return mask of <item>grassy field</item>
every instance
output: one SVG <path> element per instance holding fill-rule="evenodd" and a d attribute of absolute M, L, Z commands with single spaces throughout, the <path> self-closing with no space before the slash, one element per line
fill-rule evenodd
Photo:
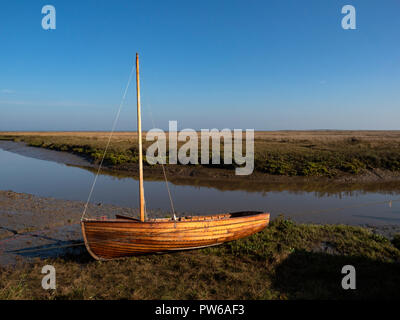
<path fill-rule="evenodd" d="M 268 174 L 290 176 L 320 176 L 333 177 L 345 174 L 358 175 L 369 170 L 380 169 L 392 172 L 400 172 L 400 131 L 278 131 L 274 132 L 255 132 L 255 171 Z M 95 163 L 101 159 L 109 134 L 108 132 L 1 132 L 0 138 L 25 142 L 31 146 L 70 152 L 83 156 Z M 116 169 L 121 166 L 138 163 L 137 134 L 130 132 L 118 132 L 114 134 L 105 161 L 105 165 Z M 144 142 L 144 148 L 148 147 L 153 142 Z M 224 167 L 231 170 L 235 165 L 228 165 Z"/>
<path fill-rule="evenodd" d="M 94 261 L 85 251 L 79 256 L 67 256 L 12 268 L 0 268 L 0 299 L 368 299 L 372 298 L 385 299 L 400 299 L 400 237 L 396 237 L 391 241 L 364 228 L 345 226 L 296 224 L 281 217 L 274 220 L 267 229 L 248 238 L 232 242 L 222 246 L 199 250 L 171 254 L 139 256 L 122 260 L 103 262 Z M 57 290 L 46 291 L 41 288 L 41 268 L 46 264 L 52 264 L 57 270 Z M 344 265 L 352 265 L 356 268 L 357 290 L 343 290 L 341 286 L 342 277 L 341 270 Z"/>

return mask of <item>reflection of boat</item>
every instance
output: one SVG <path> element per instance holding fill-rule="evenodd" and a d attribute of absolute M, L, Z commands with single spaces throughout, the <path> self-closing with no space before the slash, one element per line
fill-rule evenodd
<path fill-rule="evenodd" d="M 81 224 L 85 244 L 89 252 L 94 258 L 104 260 L 145 253 L 164 252 L 200 248 L 215 245 L 245 237 L 260 231 L 269 224 L 269 214 L 258 212 L 243 212 L 202 216 L 197 216 L 176 218 L 154 219 L 145 220 L 144 211 L 142 142 L 140 106 L 139 65 L 138 55 L 136 55 L 137 102 L 138 114 L 139 162 L 140 219 L 130 218 L 132 217 L 118 216 L 114 219 L 82 219 Z"/>

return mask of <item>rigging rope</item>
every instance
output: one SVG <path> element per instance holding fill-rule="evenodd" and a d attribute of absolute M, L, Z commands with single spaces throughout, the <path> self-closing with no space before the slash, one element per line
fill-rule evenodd
<path fill-rule="evenodd" d="M 135 69 L 135 64 L 134 62 L 131 72 L 122 98 L 115 118 L 114 121 L 111 132 L 109 137 L 100 163 L 94 180 L 90 191 L 88 197 L 86 204 L 85 204 L 83 212 L 81 217 L 81 221 L 82 221 L 86 213 L 88 205 L 90 201 L 96 183 L 102 166 L 108 149 L 117 123 L 122 109 L 123 104 L 125 100 L 127 92 L 131 82 Z"/>
<path fill-rule="evenodd" d="M 178 220 L 177 219 L 176 213 L 174 207 L 172 196 L 170 191 L 169 184 L 167 177 L 163 160 L 162 155 L 160 155 L 160 151 L 159 142 L 157 138 L 156 144 L 157 142 L 158 157 L 159 157 L 161 161 L 160 162 L 162 166 L 162 169 L 165 182 L 169 198 L 174 221 Z M 149 103 L 147 103 L 148 108 L 148 112 L 150 116 L 152 122 L 153 128 L 156 128 L 154 119 L 152 111 L 151 104 Z"/>
<path fill-rule="evenodd" d="M 167 190 L 169 198 L 172 211 L 174 220 L 175 220 L 176 222 L 177 218 L 174 207 L 173 201 L 170 190 L 169 186 L 169 182 L 168 182 L 166 173 L 163 159 L 161 154 L 159 154 L 160 152 L 159 142 L 157 138 L 157 142 L 158 156 L 159 157 L 161 161 L 160 162 L 162 166 L 162 169 L 164 177 Z M 153 117 L 150 105 L 149 103 L 149 114 L 150 114 L 153 126 L 154 129 L 155 127 L 154 119 Z"/>

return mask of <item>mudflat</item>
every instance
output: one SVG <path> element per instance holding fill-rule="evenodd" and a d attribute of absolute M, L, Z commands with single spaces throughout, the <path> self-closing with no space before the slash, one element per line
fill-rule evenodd
<path fill-rule="evenodd" d="M 83 241 L 80 226 L 80 221 L 84 206 L 84 202 L 37 197 L 29 194 L 17 193 L 10 191 L 0 191 L 0 265 L 14 264 L 19 261 L 28 261 L 36 257 L 52 257 L 72 252 L 79 247 L 83 248 Z M 138 217 L 138 210 L 131 208 L 124 208 L 112 205 L 99 203 L 97 204 L 89 204 L 86 217 L 103 217 L 114 218 L 116 214 Z M 165 217 L 166 213 L 159 211 L 148 211 L 153 217 Z"/>

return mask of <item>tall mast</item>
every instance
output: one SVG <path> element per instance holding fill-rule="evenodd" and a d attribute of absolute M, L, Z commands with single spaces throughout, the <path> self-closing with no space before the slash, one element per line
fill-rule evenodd
<path fill-rule="evenodd" d="M 140 219 L 142 222 L 145 220 L 144 211 L 144 200 L 143 177 L 143 166 L 142 143 L 142 136 L 141 121 L 140 98 L 140 93 L 139 70 L 139 57 L 137 52 L 136 55 L 136 76 L 137 98 L 137 118 L 138 130 L 139 152 L 139 184 L 140 206 Z"/>

